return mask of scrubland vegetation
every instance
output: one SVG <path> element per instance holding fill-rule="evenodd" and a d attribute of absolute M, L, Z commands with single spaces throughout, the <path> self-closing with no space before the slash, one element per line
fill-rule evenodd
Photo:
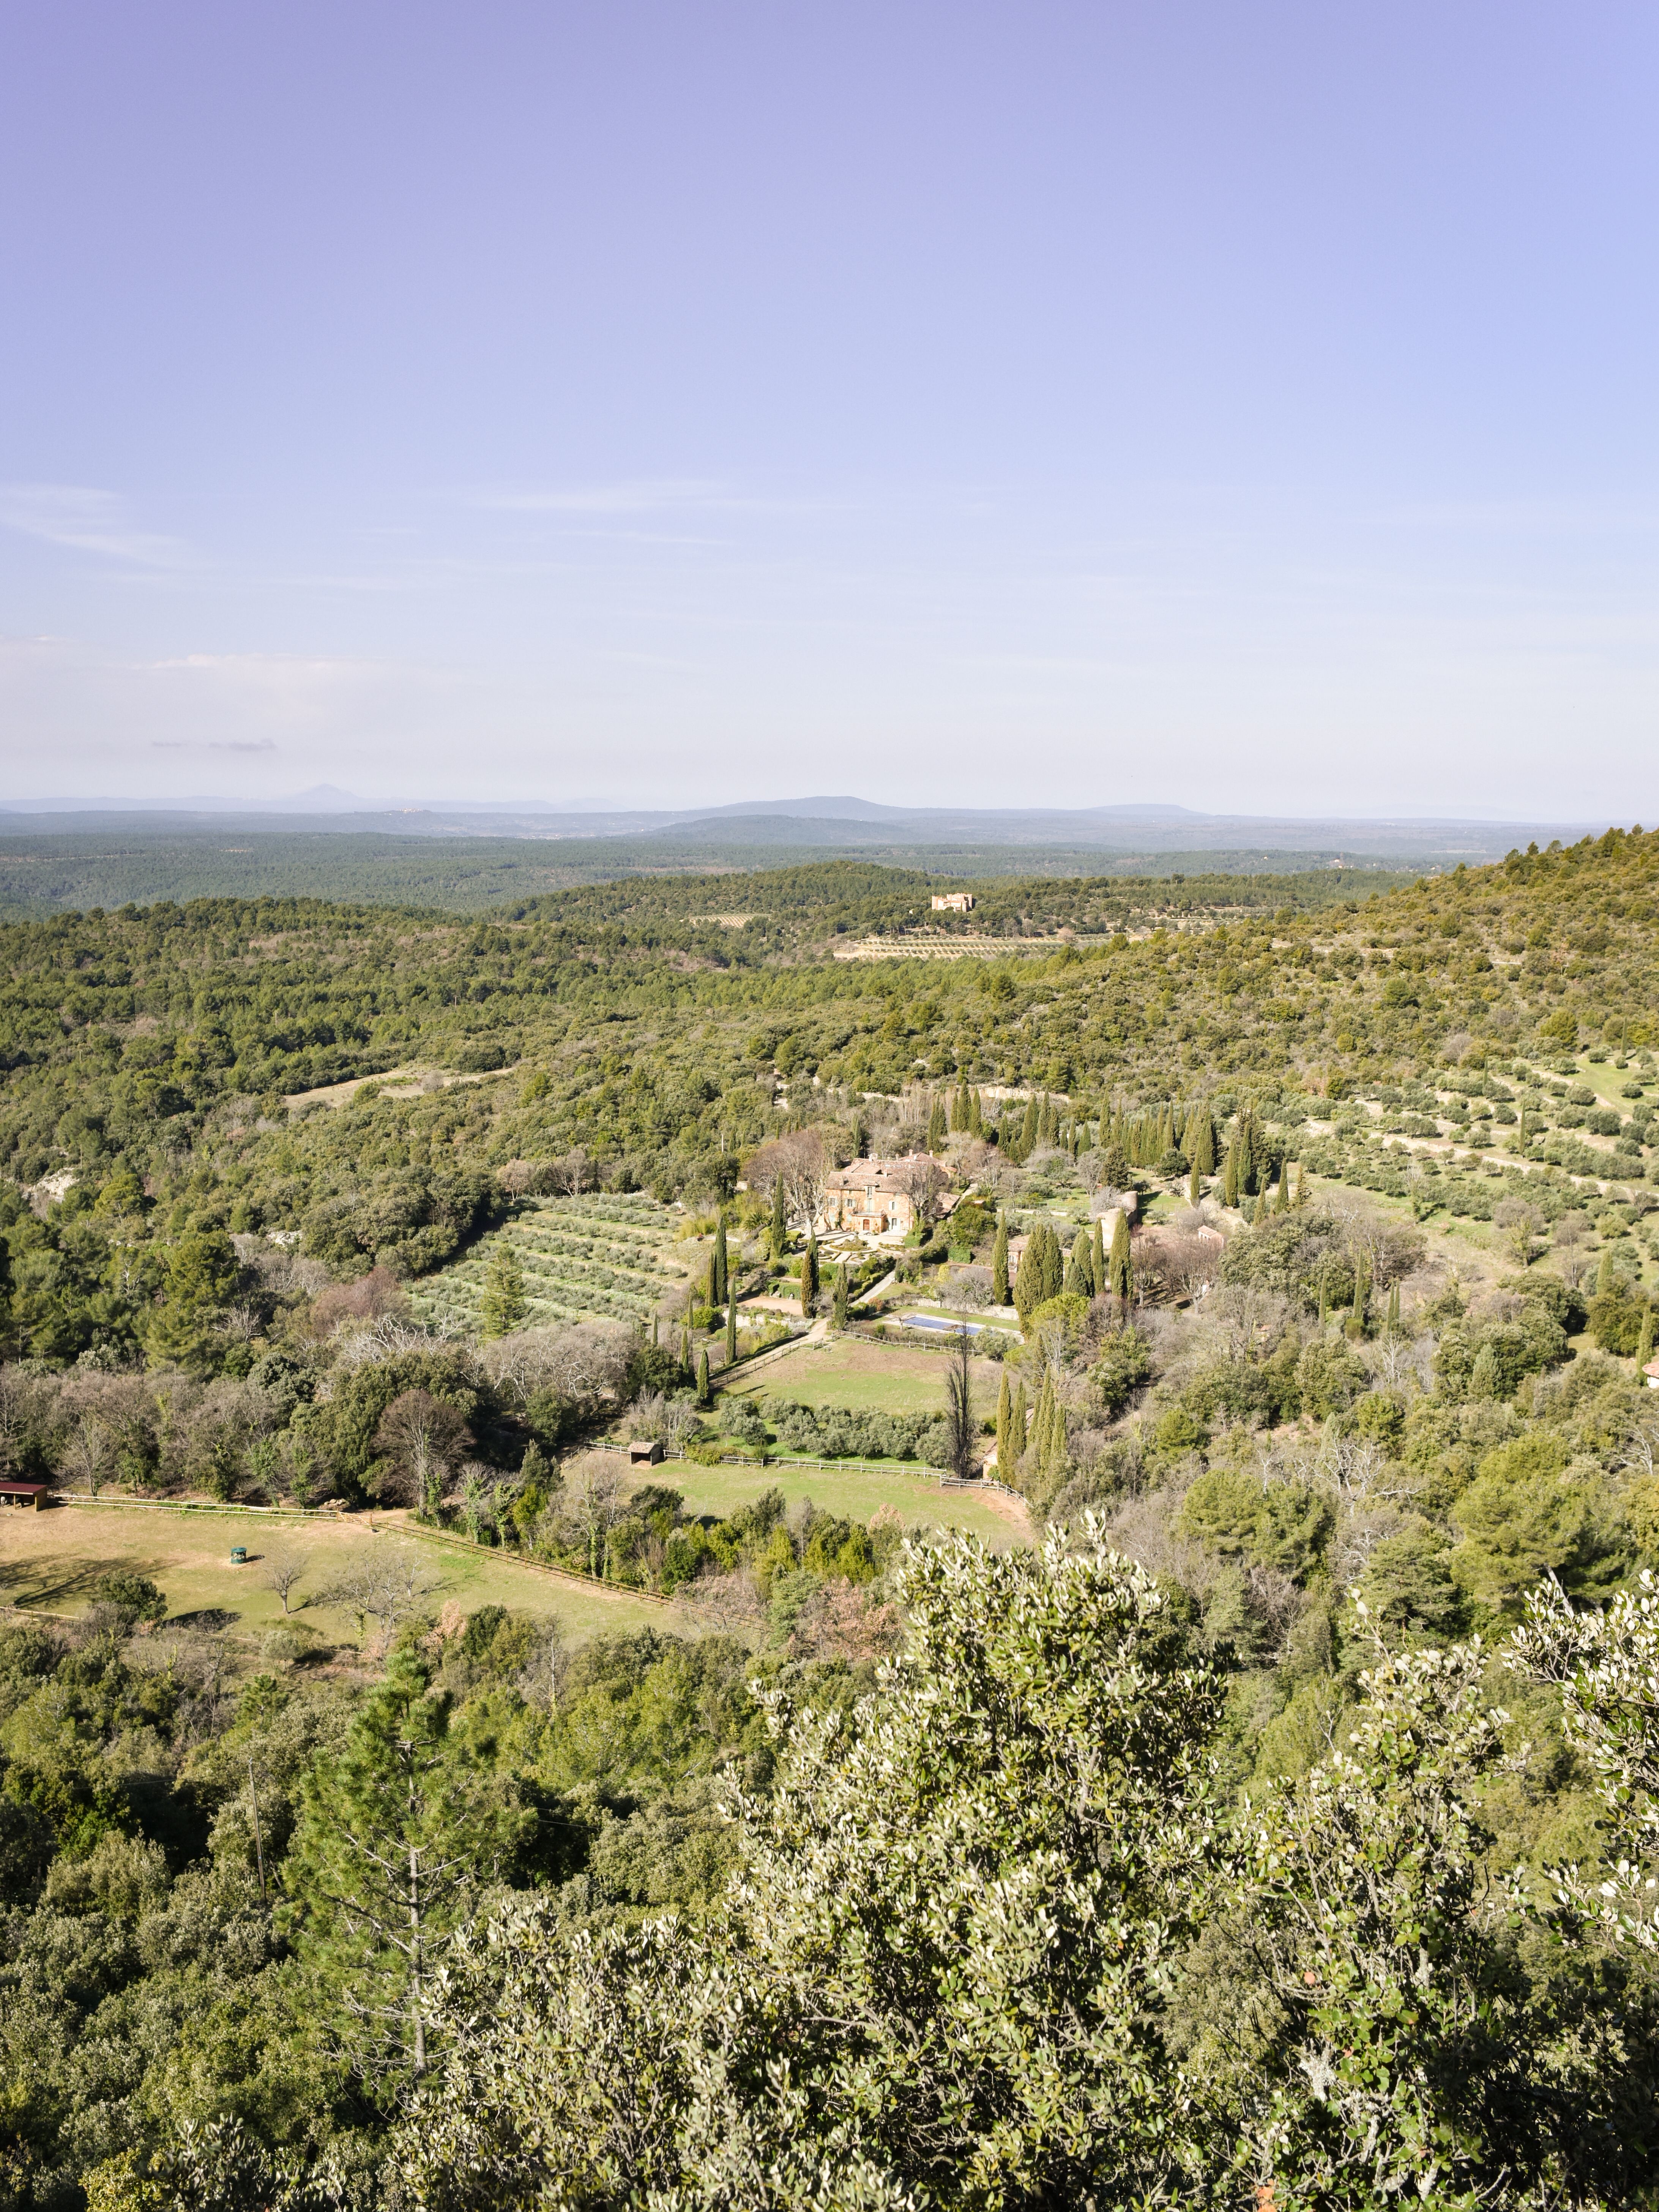
<path fill-rule="evenodd" d="M 1655 1352 L 1659 837 L 1631 831 L 1352 900 L 1340 882 L 988 881 L 971 925 L 1014 949 L 952 961 L 837 961 L 837 939 L 940 926 L 909 877 L 860 865 L 584 888 L 483 921 L 286 901 L 67 915 L 4 932 L 3 1472 L 77 1492 L 406 1516 L 432 1571 L 334 1578 L 331 1633 L 243 1623 L 181 1606 L 164 1575 L 113 1567 L 73 1618 L 26 1603 L 0 1619 L 0 2203 L 495 2206 L 1651 2205 L 1656 2202 L 1655 1912 L 1659 1401 L 1642 1371 Z M 994 1446 L 1005 1543 L 992 1551 L 929 1511 L 808 1504 L 790 1455 L 969 1474 Z M 866 1262 L 807 1234 L 830 1167 L 925 1149 L 938 1162 L 910 1243 Z M 445 1599 L 440 1536 L 506 1575 L 550 1568 L 655 1607 L 658 1627 L 561 1640 L 543 1607 Z M 880 1345 L 881 1312 L 981 1318 L 982 1363 Z M 816 1316 L 849 1355 L 814 1383 L 806 1346 L 769 1367 L 750 1357 Z"/>

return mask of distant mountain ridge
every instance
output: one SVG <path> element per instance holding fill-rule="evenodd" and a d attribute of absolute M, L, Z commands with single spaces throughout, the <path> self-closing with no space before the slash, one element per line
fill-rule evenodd
<path fill-rule="evenodd" d="M 787 845 L 866 853 L 882 845 L 1048 847 L 1146 856 L 1161 852 L 1254 850 L 1450 863 L 1496 859 L 1516 845 L 1573 841 L 1609 826 L 1603 822 L 1550 823 L 1434 817 L 1354 817 L 1214 815 L 1173 804 L 1138 803 L 1079 808 L 905 807 L 837 794 L 675 809 L 603 809 L 532 801 L 514 805 L 463 801 L 380 805 L 335 787 L 321 786 L 281 800 L 251 802 L 201 797 L 157 804 L 117 799 L 0 801 L 0 814 L 39 834 L 119 829 L 335 830 L 424 837 L 492 836 L 542 840 L 647 837 L 688 851 L 704 844 Z"/>

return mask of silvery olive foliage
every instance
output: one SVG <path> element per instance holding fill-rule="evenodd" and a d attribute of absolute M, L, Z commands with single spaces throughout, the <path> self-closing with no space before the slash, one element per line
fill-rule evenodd
<path fill-rule="evenodd" d="M 1169 2065 L 1158 2022 L 1224 1860 L 1207 1748 L 1221 1706 L 1218 1677 L 1188 1657 L 1152 1579 L 1104 1549 L 1092 1527 L 1079 1548 L 1053 1536 L 1042 1554 L 993 1555 L 963 1537 L 911 1553 L 905 1572 L 913 1640 L 872 1697 L 848 1714 L 801 1713 L 773 1692 L 771 1724 L 788 1758 L 773 1799 L 738 1805 L 749 1846 L 729 1918 L 702 1936 L 659 1924 L 635 1936 L 567 1942 L 533 1905 L 488 1929 L 450 1972 L 450 2068 L 422 2096 L 404 2139 L 404 2184 L 420 2203 L 702 2206 L 1121 2205 L 1172 2202 L 1182 2193 L 1195 2131 L 1189 2096 Z"/>

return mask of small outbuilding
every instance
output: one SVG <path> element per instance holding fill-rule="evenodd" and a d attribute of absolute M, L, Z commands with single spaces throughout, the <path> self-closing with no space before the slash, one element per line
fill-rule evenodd
<path fill-rule="evenodd" d="M 660 1438 L 631 1440 L 629 1448 L 629 1464 L 658 1465 L 664 1459 L 664 1448 Z"/>
<path fill-rule="evenodd" d="M 0 1505 L 37 1510 L 44 1509 L 50 1495 L 50 1486 L 46 1483 L 0 1480 Z"/>
<path fill-rule="evenodd" d="M 1643 1370 L 1648 1388 L 1659 1390 L 1659 1358 L 1656 1358 L 1646 1364 Z"/>

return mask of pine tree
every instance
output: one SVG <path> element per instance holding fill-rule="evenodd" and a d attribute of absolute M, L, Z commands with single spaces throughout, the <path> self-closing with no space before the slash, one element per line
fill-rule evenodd
<path fill-rule="evenodd" d="M 335 2008 L 356 2024 L 359 2063 L 370 2078 L 423 2074 L 437 2055 L 429 2042 L 435 1987 L 456 1932 L 471 1919 L 479 1883 L 494 1859 L 510 1848 L 525 1819 L 449 1731 L 451 1701 L 448 1692 L 430 1693 L 428 1671 L 416 1655 L 404 1650 L 394 1656 L 386 1682 L 364 1703 L 337 1753 L 320 1758 L 304 1783 L 299 1821 L 283 1869 L 288 1930 L 300 1955 L 329 1991 Z"/>
<path fill-rule="evenodd" d="M 706 1346 L 698 1352 L 696 1383 L 696 1404 L 700 1409 L 707 1410 L 713 1405 L 708 1351 Z"/>
<path fill-rule="evenodd" d="M 844 1331 L 849 1326 L 849 1297 L 847 1266 L 844 1259 L 836 1267 L 834 1280 L 833 1320 L 835 1328 L 839 1331 Z"/>
<path fill-rule="evenodd" d="M 1008 1276 L 1009 1242 L 1006 1213 L 1000 1211 L 992 1261 L 993 1285 L 992 1290 L 993 1304 L 1005 1307 L 1011 1302 Z"/>
<path fill-rule="evenodd" d="M 769 1256 L 774 1266 L 781 1263 L 784 1258 L 787 1241 L 787 1227 L 781 1177 L 774 1180 L 771 1199 Z"/>
<path fill-rule="evenodd" d="M 494 1340 L 510 1334 L 523 1323 L 528 1310 L 522 1266 L 512 1244 L 504 1238 L 497 1243 L 489 1264 L 481 1305 L 481 1332 L 484 1338 Z"/>
<path fill-rule="evenodd" d="M 1109 1287 L 1126 1308 L 1133 1296 L 1133 1267 L 1131 1242 L 1127 1211 L 1120 1209 L 1115 1218 L 1108 1267 Z"/>
<path fill-rule="evenodd" d="M 725 1364 L 729 1367 L 734 1363 L 737 1356 L 737 1316 L 735 1297 L 729 1298 L 726 1310 L 725 1336 Z"/>
<path fill-rule="evenodd" d="M 802 1254 L 801 1272 L 801 1310 L 803 1316 L 811 1318 L 818 1293 L 818 1260 L 815 1237 L 809 1225 L 807 1240 Z"/>
<path fill-rule="evenodd" d="M 1012 1460 L 1012 1404 L 1006 1366 L 1000 1376 L 996 1420 L 996 1438 L 998 1477 L 1005 1483 L 1009 1482 Z"/>
<path fill-rule="evenodd" d="M 726 1221 L 723 1213 L 717 1217 L 710 1272 L 710 1305 L 720 1307 L 727 1304 L 728 1253 Z"/>

